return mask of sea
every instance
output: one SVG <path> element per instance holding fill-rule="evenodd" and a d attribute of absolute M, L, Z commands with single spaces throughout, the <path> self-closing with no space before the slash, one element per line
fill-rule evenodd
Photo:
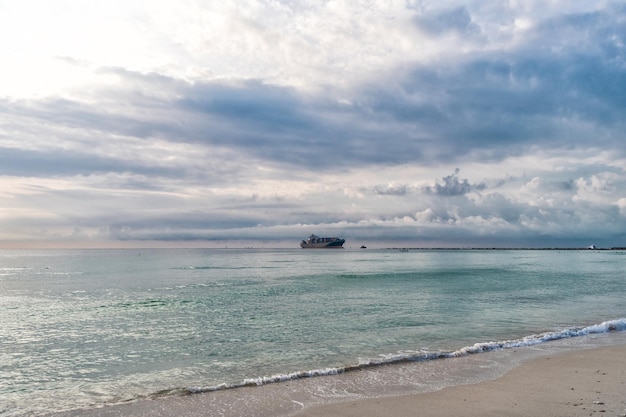
<path fill-rule="evenodd" d="M 185 415 L 186 406 L 201 398 L 223 398 L 208 415 L 287 415 L 309 405 L 377 395 L 391 395 L 430 390 L 496 376 L 519 357 L 511 352 L 533 352 L 553 346 L 572 348 L 626 341 L 626 250 L 432 250 L 356 249 L 315 250 L 285 249 L 76 249 L 68 250 L 0 250 L 0 416 L 99 415 L 113 409 L 120 415 L 141 415 L 137 403 L 154 408 L 145 415 L 157 415 L 154 404 L 182 407 L 176 415 Z M 263 409 L 253 400 L 269 389 L 282 390 L 281 409 Z M 232 400 L 243 395 L 251 399 L 234 409 Z"/>

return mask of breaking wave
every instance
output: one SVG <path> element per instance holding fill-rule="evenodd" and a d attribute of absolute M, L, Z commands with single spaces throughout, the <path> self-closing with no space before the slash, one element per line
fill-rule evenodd
<path fill-rule="evenodd" d="M 522 338 L 495 342 L 481 342 L 452 351 L 405 353 L 389 355 L 382 358 L 362 361 L 357 364 L 342 367 L 303 371 L 246 379 L 240 382 L 229 384 L 225 383 L 217 385 L 202 387 L 198 386 L 186 388 L 188 393 L 203 393 L 236 388 L 263 385 L 313 377 L 335 375 L 379 366 L 409 362 L 416 362 L 459 357 L 475 354 L 505 349 L 526 347 L 557 340 L 589 335 L 622 331 L 626 330 L 626 318 L 621 318 L 581 328 L 571 328 L 563 330 L 530 335 Z"/>

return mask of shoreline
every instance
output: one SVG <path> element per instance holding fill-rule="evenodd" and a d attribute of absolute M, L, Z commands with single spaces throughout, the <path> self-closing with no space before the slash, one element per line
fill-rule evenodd
<path fill-rule="evenodd" d="M 460 414 L 466 417 L 503 416 L 547 416 L 566 415 L 570 417 L 590 416 L 599 413 L 608 416 L 626 416 L 626 362 L 622 359 L 626 354 L 626 344 L 545 355 L 526 362 L 514 368 L 495 380 L 465 385 L 454 386 L 427 393 L 395 397 L 377 398 L 311 407 L 293 415 L 295 417 L 311 417 L 334 416 L 341 417 L 414 416 L 418 410 L 420 416 L 443 417 Z"/>
<path fill-rule="evenodd" d="M 451 359 L 436 360 L 403 365 L 393 365 L 325 377 L 308 378 L 267 385 L 180 396 L 151 398 L 96 409 L 78 410 L 51 414 L 56 417 L 104 417 L 115 416 L 152 417 L 176 415 L 186 417 L 217 415 L 229 417 L 278 417 L 320 417 L 324 416 L 353 417 L 414 416 L 419 409 L 419 415 L 436 417 L 453 415 L 476 416 L 528 415 L 543 416 L 564 415 L 580 417 L 602 412 L 606 416 L 626 416 L 626 361 L 621 360 L 626 354 L 626 331 L 560 340 L 518 349 L 507 349 Z"/>

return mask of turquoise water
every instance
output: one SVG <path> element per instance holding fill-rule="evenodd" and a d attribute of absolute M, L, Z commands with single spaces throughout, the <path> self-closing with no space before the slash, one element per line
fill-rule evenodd
<path fill-rule="evenodd" d="M 160 250 L 78 250 L 0 251 L 0 415 L 20 416 L 94 407 L 158 395 L 170 395 L 272 381 L 312 374 L 334 374 L 350 367 L 405 360 L 419 360 L 543 342 L 548 340 L 626 328 L 626 253 L 622 251 L 494 251 L 463 250 L 417 251 L 371 250 Z"/>

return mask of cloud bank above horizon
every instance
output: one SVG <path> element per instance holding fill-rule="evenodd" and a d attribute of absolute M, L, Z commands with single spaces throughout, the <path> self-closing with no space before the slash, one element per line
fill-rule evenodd
<path fill-rule="evenodd" d="M 4 246 L 31 244 L 118 244 L 209 245 L 235 241 L 245 245 L 294 245 L 310 233 L 345 236 L 349 245 L 388 245 L 398 242 L 415 246 L 626 246 L 626 5 L 616 1 L 353 1 L 113 1 L 95 5 L 76 0 L 0 2 L 1 65 L 0 102 L 0 244 Z"/>

